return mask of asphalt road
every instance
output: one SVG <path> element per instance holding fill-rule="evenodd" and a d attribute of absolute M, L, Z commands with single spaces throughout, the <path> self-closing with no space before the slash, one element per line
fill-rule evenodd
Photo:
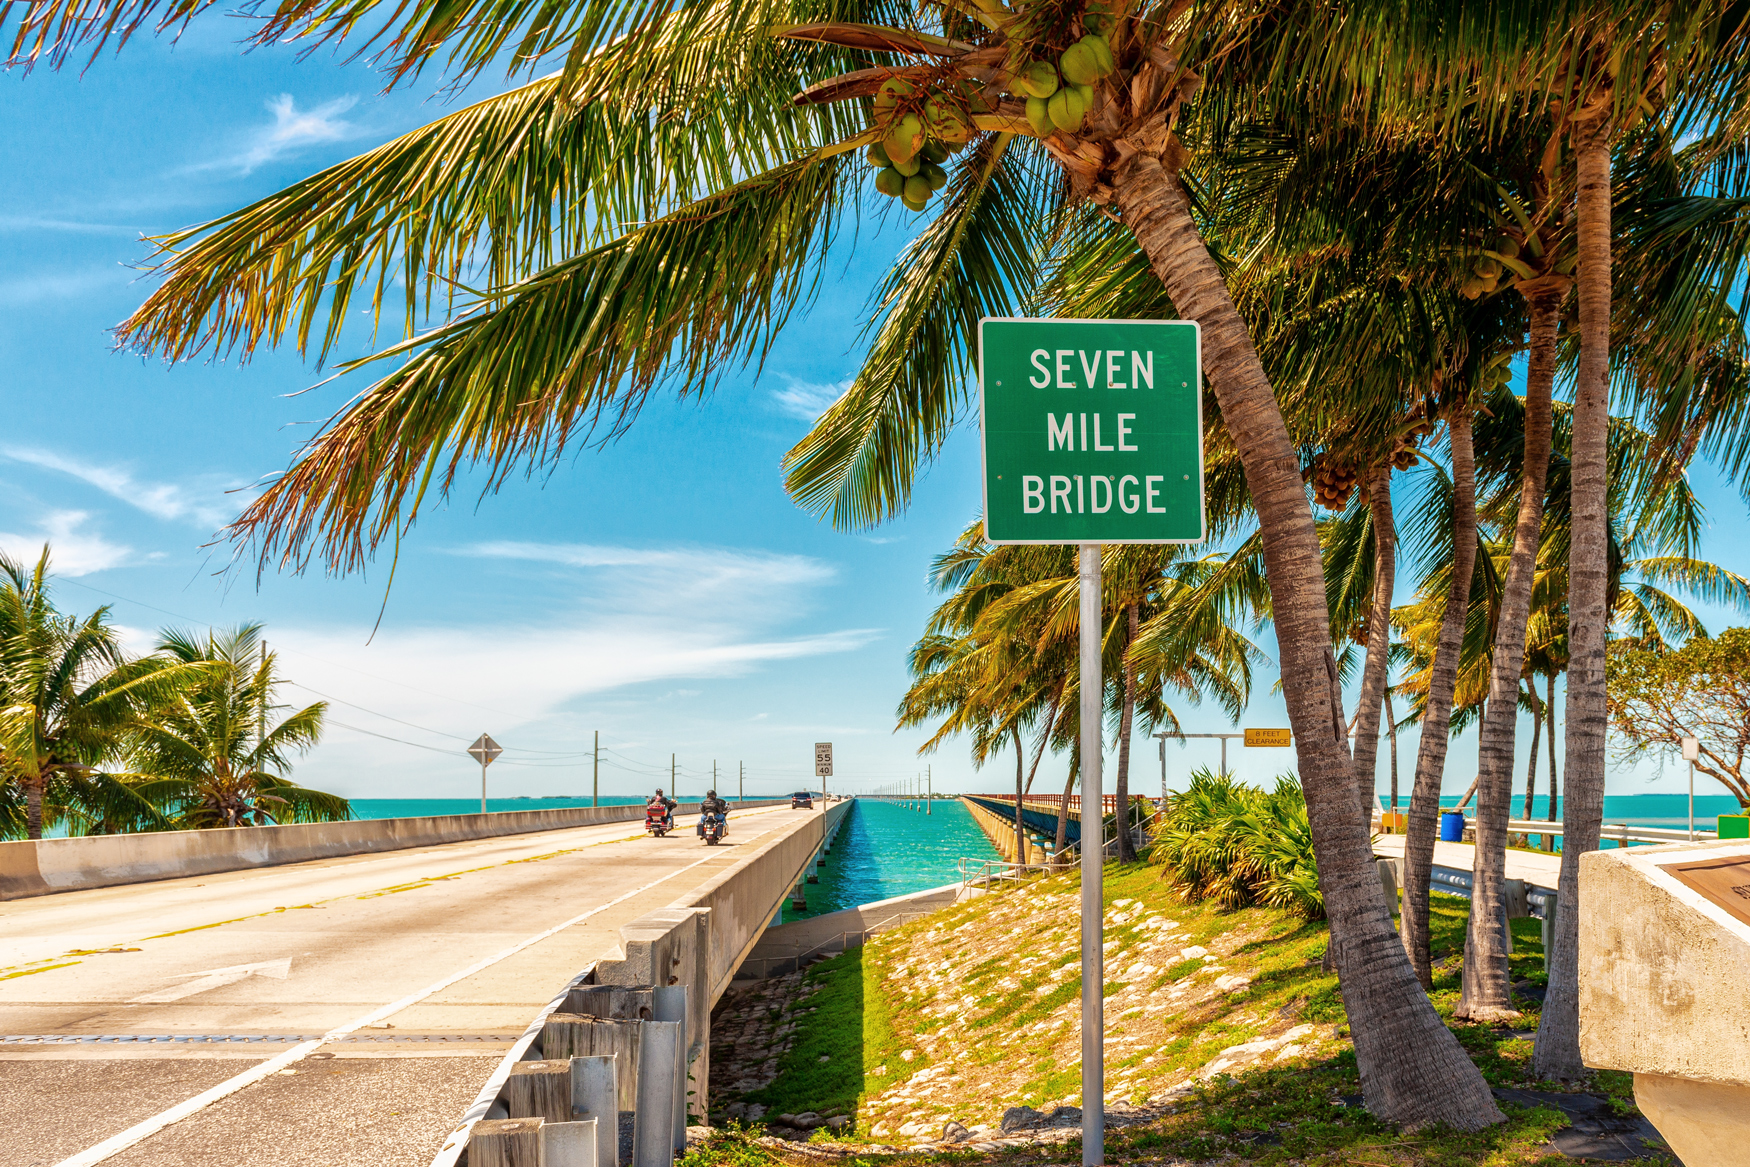
<path fill-rule="evenodd" d="M 119 1164 L 401 1164 L 424 1167 L 507 1047 L 554 994 L 587 965 L 615 950 L 621 925 L 674 901 L 736 861 L 740 847 L 821 813 L 769 808 L 735 813 L 726 846 L 706 849 L 689 831 L 658 841 L 623 823 L 74 893 L 0 903 L 0 1105 L 34 1120 L 0 1128 L 0 1164 L 53 1165 L 294 1045 L 264 1039 L 319 1035 L 409 998 L 419 998 L 312 1057 L 222 1100 L 108 1160 Z M 151 1043 L 78 1040 L 171 1035 L 186 1039 Z M 551 929 L 559 930 L 500 960 L 491 959 Z M 478 964 L 484 966 L 427 995 L 427 990 Z M 189 1037 L 249 1037 L 246 1041 L 186 1041 Z"/>

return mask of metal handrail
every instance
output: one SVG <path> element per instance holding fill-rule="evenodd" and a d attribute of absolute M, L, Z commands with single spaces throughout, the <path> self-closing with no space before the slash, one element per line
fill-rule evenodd
<path fill-rule="evenodd" d="M 1632 827 L 1627 824 L 1602 824 L 1600 841 L 1615 841 L 1625 845 L 1632 842 L 1660 843 L 1692 841 L 1688 829 Z M 1562 822 L 1530 819 L 1509 819 L 1507 829 L 1510 833 L 1552 835 L 1564 835 L 1564 828 Z M 1717 831 L 1698 830 L 1694 833 L 1693 841 L 1717 839 Z M 1467 830 L 1475 830 L 1476 820 L 1475 815 L 1466 815 L 1465 822 Z M 1443 809 L 1441 813 L 1452 813 Z"/>

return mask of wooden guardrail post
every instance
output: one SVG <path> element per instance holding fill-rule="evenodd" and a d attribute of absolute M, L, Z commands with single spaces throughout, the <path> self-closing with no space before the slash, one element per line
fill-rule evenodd
<path fill-rule="evenodd" d="M 619 1167 L 619 1099 L 615 1056 L 574 1057 L 570 1059 L 570 1086 L 571 1116 L 574 1121 L 594 1120 L 597 1124 L 594 1163 L 589 1167 Z"/>
<path fill-rule="evenodd" d="M 616 1063 L 616 1078 L 619 1111 L 637 1110 L 637 1082 L 639 1075 L 640 1040 L 639 1031 L 644 1022 L 557 1012 L 549 1015 L 542 1032 L 542 1051 L 548 1059 L 613 1056 Z"/>
<path fill-rule="evenodd" d="M 542 1134 L 543 1120 L 539 1118 L 514 1118 L 503 1120 L 484 1120 L 474 1126 L 468 1140 L 469 1167 L 542 1167 Z"/>
<path fill-rule="evenodd" d="M 675 1147 L 673 1116 L 676 1105 L 677 1072 L 673 1069 L 684 1060 L 683 1023 L 652 1021 L 639 1023 L 640 1067 L 637 1084 L 637 1118 L 634 1137 L 634 1167 L 672 1167 Z"/>
<path fill-rule="evenodd" d="M 549 1123 L 563 1123 L 572 1120 L 571 1093 L 571 1071 L 568 1059 L 521 1062 L 512 1067 L 500 1096 L 512 1119 L 538 1117 Z"/>
<path fill-rule="evenodd" d="M 612 985 L 580 985 L 569 991 L 564 1012 L 614 1019 L 647 1020 L 652 1018 L 653 989 Z"/>

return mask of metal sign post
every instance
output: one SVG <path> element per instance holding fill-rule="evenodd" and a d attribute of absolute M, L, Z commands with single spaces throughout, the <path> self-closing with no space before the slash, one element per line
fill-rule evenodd
<path fill-rule="evenodd" d="M 1279 748 L 1292 746 L 1292 731 L 1288 729 L 1263 728 L 1229 733 L 1191 733 L 1165 732 L 1154 734 L 1156 738 L 1161 739 L 1161 755 L 1163 800 L 1166 795 L 1166 763 L 1164 746 L 1166 739 L 1219 739 L 1221 747 L 1221 774 L 1228 774 L 1227 745 L 1229 740 L 1242 739 L 1245 746 L 1255 748 Z"/>
<path fill-rule="evenodd" d="M 993 543 L 1078 545 L 1080 733 L 1082 789 L 1082 980 L 1081 1049 L 1082 1163 L 1087 1167 L 1104 1163 L 1103 966 L 1103 813 L 1102 552 L 1104 543 L 1196 543 L 1205 538 L 1200 330 L 1193 322 L 988 318 L 980 321 L 979 370 L 986 539 Z"/>
<path fill-rule="evenodd" d="M 487 767 L 503 752 L 503 748 L 496 743 L 488 734 L 482 733 L 474 743 L 468 747 L 466 752 L 478 760 L 481 766 L 481 814 L 487 813 L 487 790 L 486 779 Z"/>
<path fill-rule="evenodd" d="M 823 810 L 827 792 L 826 778 L 833 775 L 833 748 L 831 742 L 815 743 L 815 770 L 816 776 L 822 779 L 821 786 Z"/>

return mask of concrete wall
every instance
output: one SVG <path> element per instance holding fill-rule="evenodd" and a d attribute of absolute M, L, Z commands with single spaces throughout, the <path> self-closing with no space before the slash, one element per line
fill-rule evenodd
<path fill-rule="evenodd" d="M 815 954 L 834 954 L 859 945 L 863 936 L 884 931 L 971 897 L 983 894 L 982 890 L 956 883 L 824 914 L 767 928 L 745 959 L 738 973 L 739 978 L 758 979 L 794 971 L 798 963 Z"/>
<path fill-rule="evenodd" d="M 847 800 L 830 803 L 818 821 L 818 830 L 795 833 L 763 845 L 750 857 L 675 903 L 673 908 L 711 908 L 709 981 L 711 1004 L 716 1002 L 733 978 L 735 969 L 758 942 L 791 889 L 811 870 L 824 842 L 854 805 Z"/>
<path fill-rule="evenodd" d="M 222 872 L 607 823 L 642 821 L 642 805 L 538 809 L 522 811 L 192 831 L 176 831 L 0 843 L 0 900 Z M 765 800 L 731 805 L 753 807 L 784 804 L 788 800 Z M 697 813 L 696 802 L 681 805 L 678 814 Z"/>
<path fill-rule="evenodd" d="M 1750 1086 L 1750 927 L 1668 873 L 1664 867 L 1690 861 L 1741 856 L 1750 863 L 1750 840 L 1602 850 L 1581 856 L 1579 935 L 1580 1046 L 1588 1066 Z"/>
<path fill-rule="evenodd" d="M 813 865 L 823 843 L 851 809 L 851 801 L 829 802 L 821 814 L 780 837 L 757 844 L 722 873 L 664 909 L 642 916 L 621 928 L 621 956 L 597 963 L 593 977 L 597 984 L 642 985 L 685 985 L 688 989 L 689 1104 L 700 1114 L 709 1088 L 709 1012 L 733 978 L 736 967 L 759 940 L 789 892 Z M 730 840 L 734 839 L 735 820 L 732 812 Z"/>

